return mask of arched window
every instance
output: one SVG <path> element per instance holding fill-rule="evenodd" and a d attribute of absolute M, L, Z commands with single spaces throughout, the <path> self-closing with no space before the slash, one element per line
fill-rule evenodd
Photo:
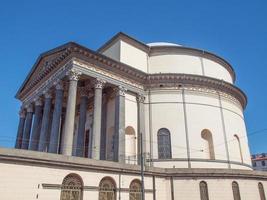
<path fill-rule="evenodd" d="M 106 177 L 102 179 L 99 185 L 99 200 L 115 200 L 116 198 L 116 186 L 115 182 L 112 178 L 108 177 Z"/>
<path fill-rule="evenodd" d="M 240 160 L 243 164 L 243 158 L 241 146 L 240 140 L 238 136 L 238 135 L 235 134 L 234 137 L 235 141 L 235 145 L 236 147 L 239 151 Z"/>
<path fill-rule="evenodd" d="M 264 189 L 263 185 L 260 181 L 258 184 L 259 193 L 260 197 L 260 200 L 266 200 Z"/>
<path fill-rule="evenodd" d="M 125 145 L 126 159 L 127 163 L 131 164 L 135 164 L 136 160 L 136 154 L 137 156 L 136 149 L 136 145 L 137 147 L 136 140 L 136 134 L 134 128 L 131 126 L 127 126 L 125 130 Z"/>
<path fill-rule="evenodd" d="M 170 159 L 172 158 L 171 147 L 171 143 L 170 132 L 169 130 L 165 128 L 160 128 L 158 132 L 158 158 L 161 159 Z"/>
<path fill-rule="evenodd" d="M 239 188 L 238 183 L 234 181 L 233 183 L 232 181 L 232 188 L 234 200 L 241 200 Z"/>
<path fill-rule="evenodd" d="M 199 199 L 204 200 L 209 200 L 208 187 L 206 182 L 205 181 L 201 181 L 199 185 L 200 189 L 200 196 L 201 198 Z"/>
<path fill-rule="evenodd" d="M 130 200 L 141 200 L 141 184 L 140 180 L 136 180 L 138 179 L 134 180 L 133 180 L 130 185 L 130 192 L 129 197 L 130 195 Z"/>
<path fill-rule="evenodd" d="M 61 189 L 61 193 L 60 200 L 82 200 L 83 198 L 83 182 L 80 176 L 76 174 L 68 174 L 64 179 L 62 183 Z"/>
<path fill-rule="evenodd" d="M 204 152 L 208 154 L 207 155 L 208 159 L 213 159 L 213 160 L 215 159 L 215 155 L 213 141 L 212 133 L 209 130 L 205 129 L 201 132 L 201 136 L 202 138 L 205 142 Z"/>

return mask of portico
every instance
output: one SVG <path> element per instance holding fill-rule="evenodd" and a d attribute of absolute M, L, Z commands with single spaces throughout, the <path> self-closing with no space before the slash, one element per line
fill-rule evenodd
<path fill-rule="evenodd" d="M 55 79 L 51 85 L 46 87 L 43 91 L 39 91 L 35 98 L 29 99 L 22 105 L 20 113 L 20 120 L 17 137 L 16 148 L 21 149 L 19 148 L 73 156 L 85 157 L 86 154 L 90 158 L 98 160 L 105 159 L 107 153 L 106 130 L 105 132 L 106 122 L 102 119 L 107 117 L 104 111 L 102 107 L 106 105 L 111 96 L 115 101 L 114 107 L 114 125 L 115 129 L 113 142 L 114 154 L 113 160 L 121 163 L 125 163 L 125 92 L 127 91 L 136 94 L 136 98 L 141 95 L 137 92 L 125 87 L 124 84 L 117 84 L 113 81 L 102 76 L 98 77 L 97 74 L 95 77 L 89 76 L 72 63 L 72 67 L 68 64 L 69 69 L 58 75 Z M 86 145 L 86 124 L 89 120 L 89 114 L 92 118 L 89 127 L 90 131 L 89 138 L 89 145 Z M 77 128 L 77 136 L 74 135 Z M 143 117 L 139 115 L 135 117 Z"/>

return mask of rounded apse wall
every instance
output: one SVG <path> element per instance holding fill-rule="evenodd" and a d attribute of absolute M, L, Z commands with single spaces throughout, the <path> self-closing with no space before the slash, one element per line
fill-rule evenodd
<path fill-rule="evenodd" d="M 152 89 L 150 92 L 150 102 L 147 106 L 147 112 L 150 108 L 150 118 L 152 138 L 151 147 L 151 156 L 153 165 L 157 167 L 176 168 L 222 168 L 251 169 L 251 163 L 242 106 L 235 98 L 229 98 L 229 95 L 213 90 L 203 88 L 191 87 L 184 87 L 179 89 L 165 88 Z"/>

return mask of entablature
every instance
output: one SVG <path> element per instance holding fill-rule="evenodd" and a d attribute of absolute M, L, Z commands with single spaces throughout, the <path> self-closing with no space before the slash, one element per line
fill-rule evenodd
<path fill-rule="evenodd" d="M 50 60 L 46 60 L 46 62 L 41 62 L 42 59 L 36 64 L 22 86 L 17 93 L 16 97 L 25 103 L 30 101 L 53 85 L 58 79 L 62 79 L 70 69 L 74 68 L 83 74 L 95 78 L 99 77 L 115 85 L 121 85 L 125 87 L 129 90 L 138 93 L 144 93 L 151 88 L 160 87 L 171 87 L 194 86 L 204 87 L 214 89 L 229 94 L 238 100 L 244 109 L 246 107 L 247 101 L 246 95 L 237 87 L 224 81 L 209 77 L 197 75 L 183 74 L 170 74 L 166 73 L 152 74 L 148 74 L 132 67 L 107 57 L 99 53 L 72 42 L 60 47 L 56 52 L 57 56 Z"/>

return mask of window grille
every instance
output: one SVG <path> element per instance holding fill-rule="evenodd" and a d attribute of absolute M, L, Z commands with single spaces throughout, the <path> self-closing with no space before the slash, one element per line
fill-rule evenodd
<path fill-rule="evenodd" d="M 110 178 L 105 178 L 101 180 L 99 187 L 99 200 L 115 200 L 116 198 L 116 189 L 115 182 Z"/>
<path fill-rule="evenodd" d="M 130 185 L 130 192 L 129 197 L 130 195 L 130 200 L 141 200 L 141 182 L 138 180 L 133 180 Z"/>
<path fill-rule="evenodd" d="M 232 181 L 232 187 L 234 200 L 241 200 L 239 188 L 238 183 L 234 181 L 233 183 Z"/>
<path fill-rule="evenodd" d="M 259 193 L 260 197 L 260 200 L 266 200 L 264 189 L 263 185 L 260 181 L 258 184 Z"/>
<path fill-rule="evenodd" d="M 160 128 L 158 132 L 158 158 L 161 159 L 170 159 L 172 158 L 171 147 L 171 143 L 170 132 L 169 130 L 165 128 Z"/>
<path fill-rule="evenodd" d="M 83 199 L 82 195 L 83 189 L 83 184 L 82 180 L 78 175 L 74 174 L 68 174 L 64 179 L 61 188 L 61 193 L 60 200 L 81 200 Z"/>
<path fill-rule="evenodd" d="M 199 185 L 200 189 L 200 194 L 201 200 L 209 200 L 208 189 L 207 183 L 205 181 L 201 181 Z"/>

